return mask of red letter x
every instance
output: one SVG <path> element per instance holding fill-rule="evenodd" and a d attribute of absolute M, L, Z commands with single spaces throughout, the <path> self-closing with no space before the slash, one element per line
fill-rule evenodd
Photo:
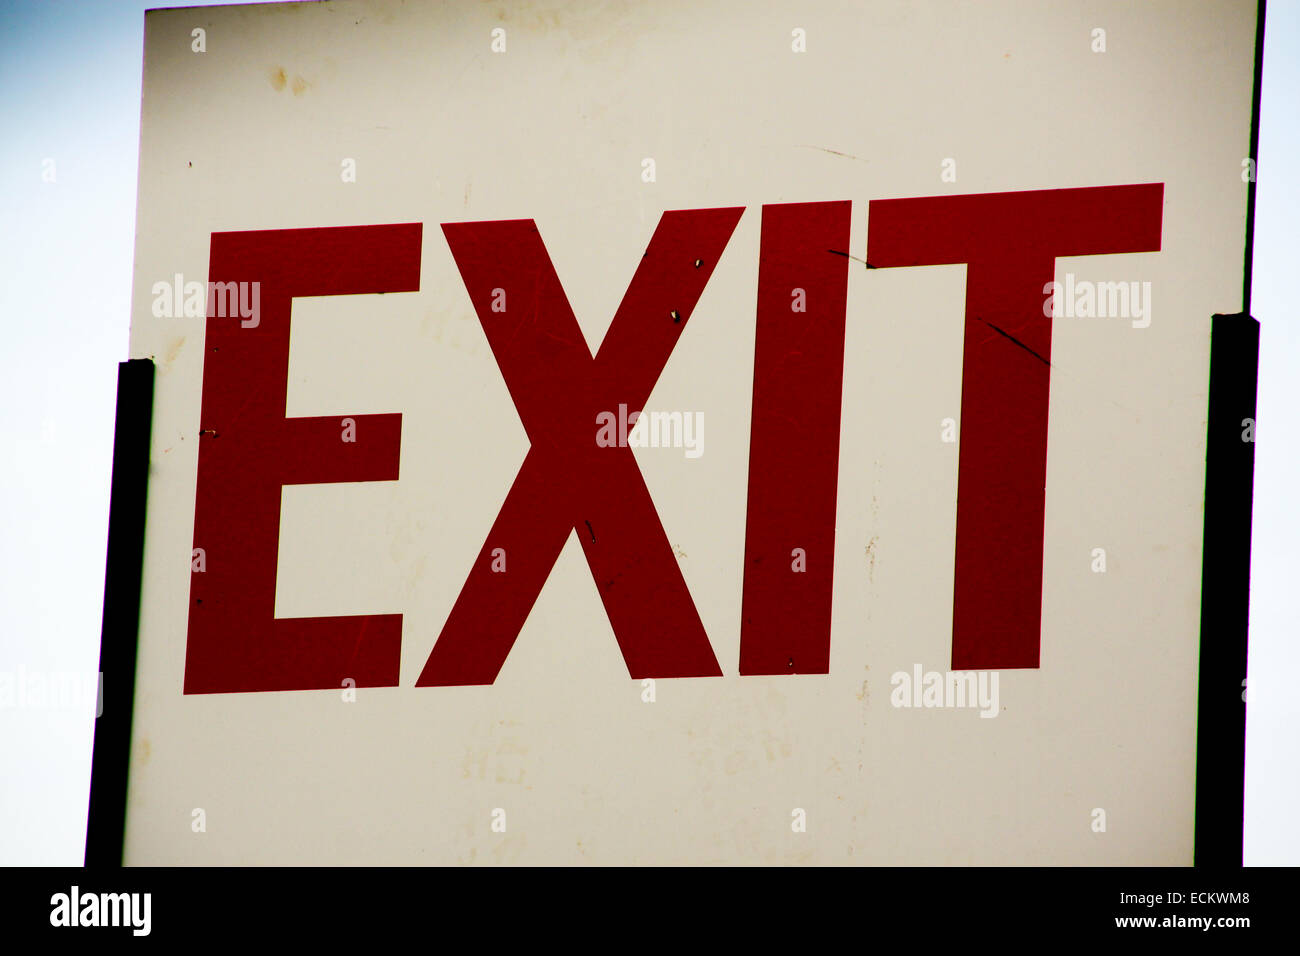
<path fill-rule="evenodd" d="M 742 208 L 665 212 L 594 360 L 532 219 L 445 224 L 442 228 L 530 441 L 530 449 L 416 685 L 421 686 L 492 684 L 572 530 L 576 530 L 631 677 L 719 676 L 721 672 L 630 448 L 597 446 L 597 415 L 626 405 L 630 412 L 641 411 L 736 225 Z M 508 573 L 492 572 L 494 550 L 505 550 Z"/>

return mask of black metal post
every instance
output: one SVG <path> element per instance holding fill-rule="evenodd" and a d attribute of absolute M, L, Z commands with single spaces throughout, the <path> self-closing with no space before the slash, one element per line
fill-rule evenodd
<path fill-rule="evenodd" d="M 120 866 L 122 862 L 141 589 L 155 366 L 151 359 L 138 359 L 120 363 L 119 368 L 100 661 L 100 699 L 97 705 L 85 859 L 86 866 Z"/>
<path fill-rule="evenodd" d="M 1213 316 L 1209 390 L 1203 550 L 1201 629 L 1198 702 L 1195 837 L 1194 863 L 1198 866 L 1242 866 L 1243 839 L 1247 651 L 1254 458 L 1254 433 L 1260 323 L 1246 314 Z"/>

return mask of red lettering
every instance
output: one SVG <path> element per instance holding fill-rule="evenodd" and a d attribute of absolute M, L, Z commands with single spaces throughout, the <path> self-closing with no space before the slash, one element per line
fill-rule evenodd
<path fill-rule="evenodd" d="M 259 282 L 261 315 L 248 325 L 239 317 L 207 316 L 193 546 L 205 550 L 205 571 L 192 573 L 184 686 L 185 694 L 337 688 L 349 677 L 359 686 L 389 686 L 398 684 L 401 632 L 400 614 L 282 619 L 274 618 L 282 485 L 398 479 L 401 414 L 355 415 L 355 441 L 342 442 L 341 417 L 285 418 L 292 298 L 419 290 L 422 225 L 417 224 L 216 233 L 211 238 L 209 282 Z"/>
<path fill-rule="evenodd" d="M 760 250 L 740 655 L 740 674 L 829 673 L 830 632 L 851 202 L 764 205 Z"/>
<path fill-rule="evenodd" d="M 521 220 L 444 224 L 443 231 L 532 445 L 416 685 L 420 686 L 490 684 L 495 679 L 571 531 L 576 531 L 631 677 L 720 676 L 719 667 L 630 448 L 597 446 L 597 415 L 626 407 L 640 413 L 737 223 L 741 208 L 665 212 L 595 357 L 591 355 L 533 221 Z M 499 548 L 506 554 L 506 574 L 491 571 L 492 553 Z"/>
<path fill-rule="evenodd" d="M 870 201 L 867 261 L 872 268 L 966 263 L 967 275 L 957 501 L 952 661 L 954 671 L 1039 667 L 1045 491 L 1052 319 L 1043 317 L 1044 286 L 1054 280 L 1055 257 L 1159 251 L 1161 239 L 1163 183 Z"/>

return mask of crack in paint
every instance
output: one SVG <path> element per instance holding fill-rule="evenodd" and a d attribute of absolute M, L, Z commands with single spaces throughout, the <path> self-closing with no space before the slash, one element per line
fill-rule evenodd
<path fill-rule="evenodd" d="M 996 325 L 979 316 L 973 317 L 986 324 L 996 332 L 1009 340 L 1048 366 L 1052 367 L 1050 361 L 1022 342 Z"/>
<path fill-rule="evenodd" d="M 845 257 L 864 264 L 869 269 L 876 269 L 877 267 L 870 264 L 867 260 L 858 258 L 846 252 L 832 249 L 828 249 L 827 252 Z"/>
<path fill-rule="evenodd" d="M 821 151 L 844 158 L 848 158 L 857 161 L 865 163 L 869 161 L 848 153 L 814 145 L 799 144 L 796 148 L 807 148 Z"/>

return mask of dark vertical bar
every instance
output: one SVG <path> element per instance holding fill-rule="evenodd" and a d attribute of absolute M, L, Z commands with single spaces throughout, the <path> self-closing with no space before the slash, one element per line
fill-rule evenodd
<path fill-rule="evenodd" d="M 100 661 L 100 698 L 95 728 L 85 860 L 87 866 L 121 866 L 122 858 L 137 649 L 155 365 L 151 359 L 138 359 L 120 363 L 119 368 Z"/>
<path fill-rule="evenodd" d="M 1247 314 L 1213 316 L 1210 367 L 1204 519 L 1200 663 L 1199 670 L 1194 863 L 1199 866 L 1242 866 L 1244 779 L 1248 613 L 1254 457 L 1254 428 L 1260 324 Z"/>
<path fill-rule="evenodd" d="M 1253 271 L 1253 238 L 1257 187 L 1259 135 L 1263 72 L 1262 63 L 1264 49 L 1266 14 L 1266 0 L 1259 0 L 1257 8 L 1254 73 L 1249 158 L 1256 163 L 1256 176 L 1249 181 L 1247 189 L 1247 207 L 1246 214 L 1242 313 L 1251 315 L 1251 295 Z"/>

